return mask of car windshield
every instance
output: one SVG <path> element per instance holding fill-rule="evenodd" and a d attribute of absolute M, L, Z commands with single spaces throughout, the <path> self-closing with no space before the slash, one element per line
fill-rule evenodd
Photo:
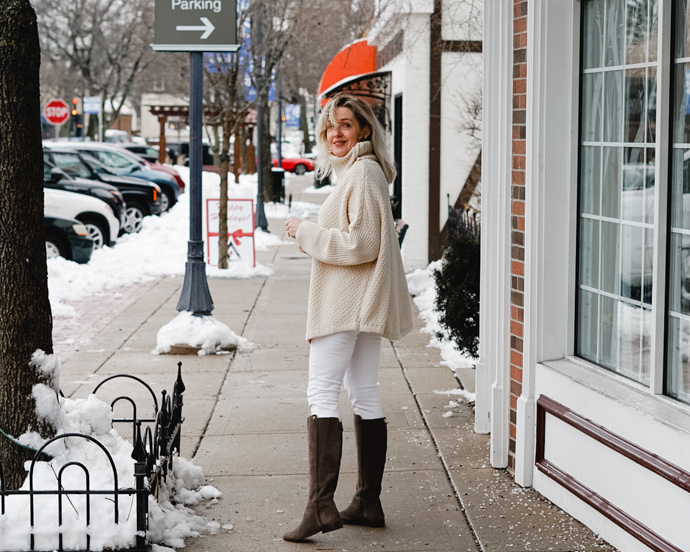
<path fill-rule="evenodd" d="M 72 180 L 72 178 L 67 174 L 65 172 L 44 160 L 44 177 L 43 175 L 44 182 L 51 182 L 53 179 L 52 172 L 55 168 L 55 170 L 62 173 L 65 180 Z"/>
<path fill-rule="evenodd" d="M 113 174 L 111 170 L 105 165 L 99 161 L 93 158 L 85 157 L 83 160 L 93 171 L 99 174 Z"/>
<path fill-rule="evenodd" d="M 140 167 L 132 161 L 126 156 L 119 153 L 103 150 L 95 150 L 94 153 L 97 159 L 99 160 L 107 166 L 117 169 L 129 169 L 133 170 Z"/>
<path fill-rule="evenodd" d="M 78 154 L 74 153 L 58 152 L 54 152 L 52 156 L 53 161 L 57 167 L 61 169 L 71 176 L 86 178 L 90 178 L 92 175 L 89 169 L 82 161 Z"/>

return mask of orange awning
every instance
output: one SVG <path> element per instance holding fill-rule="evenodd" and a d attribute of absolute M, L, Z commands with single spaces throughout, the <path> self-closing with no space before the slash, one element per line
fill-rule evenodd
<path fill-rule="evenodd" d="M 325 69 L 320 82 L 318 90 L 319 95 L 331 88 L 339 82 L 350 78 L 354 76 L 369 73 L 375 71 L 376 57 L 376 47 L 368 44 L 367 39 L 361 39 L 346 46 L 337 53 Z M 324 99 L 321 103 L 325 103 Z"/>

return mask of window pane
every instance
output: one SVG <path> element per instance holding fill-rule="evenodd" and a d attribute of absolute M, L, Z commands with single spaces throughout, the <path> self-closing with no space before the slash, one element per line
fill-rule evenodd
<path fill-rule="evenodd" d="M 579 319 L 578 338 L 579 354 L 584 358 L 593 362 L 597 363 L 597 330 L 599 326 L 598 321 L 598 295 L 582 289 L 579 295 Z"/>
<path fill-rule="evenodd" d="M 601 248 L 602 252 L 601 259 L 601 280 L 600 285 L 602 290 L 606 291 L 612 294 L 618 294 L 620 281 L 619 262 L 620 251 L 619 242 L 619 224 L 608 222 L 602 222 L 602 231 Z"/>
<path fill-rule="evenodd" d="M 690 117 L 687 116 L 690 114 L 690 64 L 676 63 L 674 83 L 673 114 L 673 141 L 676 143 L 690 143 Z"/>
<path fill-rule="evenodd" d="M 670 316 L 668 326 L 669 330 L 668 365 L 666 381 L 666 392 L 673 397 L 677 398 L 685 402 L 690 402 L 690 319 Z"/>
<path fill-rule="evenodd" d="M 651 306 L 652 302 L 653 261 L 654 257 L 653 253 L 654 243 L 654 232 L 652 228 L 643 228 L 644 242 L 643 257 L 642 261 L 643 265 L 642 270 L 643 279 L 642 284 L 642 302 Z"/>
<path fill-rule="evenodd" d="M 581 208 L 583 213 L 593 214 L 598 215 L 600 210 L 600 190 L 601 168 L 601 148 L 597 146 L 593 147 L 583 147 L 581 153 Z"/>
<path fill-rule="evenodd" d="M 626 303 L 618 302 L 618 319 L 620 330 L 619 353 L 618 369 L 627 376 L 639 381 L 641 342 L 641 337 L 642 309 Z"/>
<path fill-rule="evenodd" d="M 613 369 L 617 368 L 618 336 L 617 309 L 618 301 L 605 296 L 600 296 L 600 331 L 599 335 L 600 345 L 600 350 L 599 363 L 608 368 Z"/>
<path fill-rule="evenodd" d="M 669 310 L 675 313 L 680 314 L 690 315 L 690 235 L 673 232 L 670 237 L 670 254 L 668 286 L 669 302 Z"/>
<path fill-rule="evenodd" d="M 581 222 L 580 251 L 580 284 L 587 286 L 597 288 L 599 276 L 599 221 L 583 218 Z"/>
<path fill-rule="evenodd" d="M 626 142 L 644 142 L 646 135 L 645 129 L 646 97 L 645 87 L 646 83 L 646 69 L 642 67 L 626 70 L 625 73 L 625 84 L 626 88 L 625 107 L 625 136 L 624 138 Z"/>
<path fill-rule="evenodd" d="M 621 296 L 637 301 L 641 301 L 642 295 L 642 288 L 644 279 L 643 264 L 643 228 L 624 224 L 621 229 Z"/>
<path fill-rule="evenodd" d="M 658 52 L 658 0 L 649 0 L 649 24 L 648 31 L 649 35 L 648 54 L 648 60 L 652 62 L 657 61 L 658 57 L 657 50 Z"/>
<path fill-rule="evenodd" d="M 591 40 L 586 41 L 584 45 L 583 60 L 583 64 L 584 68 L 601 67 L 603 63 L 604 14 L 605 0 L 590 0 L 584 3 L 584 11 L 583 32 L 585 36 L 591 37 Z"/>
<path fill-rule="evenodd" d="M 614 147 L 605 147 L 603 150 L 603 169 L 602 192 L 602 215 L 612 218 L 620 218 L 620 198 L 621 180 L 622 148 Z"/>
<path fill-rule="evenodd" d="M 585 141 L 600 141 L 602 138 L 602 113 L 603 99 L 602 95 L 603 79 L 602 73 L 592 73 L 584 75 L 583 80 L 582 131 L 582 139 Z"/>
<path fill-rule="evenodd" d="M 689 4 L 687 0 L 679 0 L 674 3 L 676 7 L 675 22 L 675 48 L 673 49 L 677 58 L 690 57 L 690 15 Z"/>
<path fill-rule="evenodd" d="M 678 149 L 674 149 L 673 152 L 670 193 L 671 199 L 671 210 L 670 214 L 671 226 L 675 228 L 690 229 L 690 150 Z"/>
<path fill-rule="evenodd" d="M 644 0 L 636 0 L 638 1 L 628 3 L 626 38 L 626 55 L 625 64 L 631 64 L 642 63 L 647 61 L 648 24 L 648 2 Z"/>
<path fill-rule="evenodd" d="M 653 144 L 656 140 L 656 89 L 657 85 L 656 78 L 656 67 L 649 67 L 646 69 L 647 73 L 646 93 L 647 91 L 646 114 L 646 141 Z"/>
<path fill-rule="evenodd" d="M 611 142 L 619 142 L 622 140 L 624 115 L 623 110 L 623 99 L 624 91 L 623 87 L 624 75 L 624 71 L 620 70 L 608 71 L 604 74 L 604 96 L 605 108 L 604 131 L 604 141 Z"/>
<path fill-rule="evenodd" d="M 656 166 L 656 150 L 653 148 L 646 148 L 645 181 L 645 197 L 643 215 L 643 221 L 649 224 L 653 224 L 654 219 L 655 191 L 656 176 L 655 172 Z"/>
<path fill-rule="evenodd" d="M 591 0 L 584 0 L 581 41 L 583 50 L 581 81 L 582 99 L 579 186 L 578 289 L 577 354 L 617 373 L 643 383 L 649 382 L 651 320 L 650 313 L 653 265 L 656 146 L 657 0 L 605 0 L 603 32 L 601 28 L 601 4 Z"/>
<path fill-rule="evenodd" d="M 623 64 L 623 45 L 625 33 L 625 0 L 608 0 L 607 5 L 607 9 L 605 53 L 606 66 L 617 66 Z"/>

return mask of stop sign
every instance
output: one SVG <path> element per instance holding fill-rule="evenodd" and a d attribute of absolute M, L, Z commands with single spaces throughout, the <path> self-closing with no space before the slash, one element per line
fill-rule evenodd
<path fill-rule="evenodd" d="M 52 99 L 44 106 L 44 117 L 51 125 L 61 125 L 68 119 L 70 111 L 67 103 L 60 99 Z"/>

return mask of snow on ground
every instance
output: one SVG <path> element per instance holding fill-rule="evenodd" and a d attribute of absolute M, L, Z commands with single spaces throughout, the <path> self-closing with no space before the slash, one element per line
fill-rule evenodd
<path fill-rule="evenodd" d="M 79 462 L 88 469 L 90 490 L 114 490 L 134 488 L 134 464 L 131 457 L 132 445 L 121 437 L 112 427 L 113 414 L 110 406 L 93 395 L 85 399 L 74 400 L 58 396 L 59 366 L 55 356 L 37 351 L 32 358 L 32 365 L 49 378 L 49 384 L 34 385 L 33 392 L 39 418 L 54 423 L 58 434 L 76 432 L 89 436 L 85 438 L 72 437 L 55 441 L 44 450 L 54 458 L 49 462 L 37 462 L 21 489 L 57 490 L 59 474 L 62 488 L 69 491 L 86 489 L 86 473 L 73 462 Z M 149 495 L 149 542 L 160 545 L 156 550 L 163 552 L 168 547 L 184 547 L 184 538 L 218 532 L 220 525 L 195 514 L 190 507 L 206 499 L 216 500 L 222 495 L 217 489 L 205 484 L 203 470 L 185 458 L 175 458 L 173 472 L 158 489 L 158 501 Z M 83 495 L 66 493 L 62 501 L 62 524 L 58 525 L 58 501 L 55 495 L 38 495 L 34 497 L 34 521 L 35 549 L 42 550 L 58 549 L 58 534 L 63 536 L 63 550 L 86 550 L 86 526 L 87 504 Z M 133 547 L 136 534 L 136 505 L 132 494 L 107 495 L 93 496 L 90 502 L 90 551 Z M 30 504 L 28 496 L 7 496 L 5 515 L 0 516 L 0 550 L 17 552 L 30 550 Z M 45 443 L 38 434 L 31 432 L 18 437 L 21 443 L 35 449 L 41 448 Z M 119 511 L 119 523 L 115 523 L 115 504 Z M 107 450 L 114 462 L 114 468 L 103 449 Z"/>
<path fill-rule="evenodd" d="M 89 263 L 81 265 L 61 258 L 48 260 L 48 281 L 53 317 L 76 317 L 76 311 L 67 304 L 117 288 L 166 276 L 184 275 L 189 235 L 189 194 L 184 193 L 170 211 L 158 217 L 145 217 L 141 233 L 121 236 L 114 248 L 105 247 L 94 252 Z M 245 278 L 270 276 L 273 272 L 272 268 L 258 264 L 254 268 L 237 263 L 225 270 L 207 265 L 206 270 L 208 278 Z M 295 201 L 290 210 L 287 205 L 269 203 L 264 206 L 267 218 L 308 217 L 310 213 L 318 211 L 319 205 Z M 239 184 L 229 183 L 229 198 L 256 198 L 257 175 L 242 175 Z M 202 181 L 202 208 L 205 209 L 205 199 L 220 197 L 220 175 L 204 171 Z M 256 232 L 255 240 L 257 251 L 286 243 L 278 236 L 270 233 Z M 185 182 L 189 184 L 189 170 L 185 167 L 176 167 Z"/>
<path fill-rule="evenodd" d="M 472 368 L 476 363 L 477 359 L 458 351 L 452 341 L 444 340 L 439 340 L 436 334 L 441 328 L 438 318 L 438 313 L 435 309 L 436 292 L 433 275 L 433 271 L 441 268 L 442 260 L 432 262 L 426 269 L 419 269 L 407 274 L 408 289 L 414 297 L 414 301 L 419 310 L 419 316 L 426 324 L 422 331 L 431 335 L 429 346 L 440 349 L 443 364 L 448 366 L 453 372 L 462 368 Z M 457 394 L 465 396 L 470 402 L 474 402 L 473 393 L 459 393 L 442 391 L 438 393 Z M 456 391 L 464 391 L 459 389 Z"/>

